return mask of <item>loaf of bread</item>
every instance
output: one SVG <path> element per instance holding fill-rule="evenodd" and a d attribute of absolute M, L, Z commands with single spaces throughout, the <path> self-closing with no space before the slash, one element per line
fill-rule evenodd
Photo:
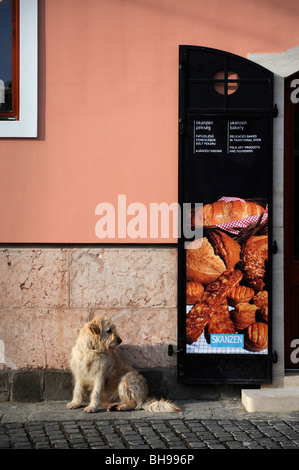
<path fill-rule="evenodd" d="M 205 226 L 216 225 L 242 219 L 253 216 L 259 215 L 265 211 L 263 207 L 253 202 L 249 202 L 238 200 L 228 202 L 226 201 L 217 201 L 211 204 L 204 205 L 203 210 L 203 225 Z"/>
<path fill-rule="evenodd" d="M 235 267 L 235 265 L 239 262 L 241 249 L 240 245 L 231 237 L 223 232 L 219 230 L 210 230 L 208 234 L 208 238 L 214 249 L 216 255 L 219 255 L 224 262 L 227 270 Z"/>
<path fill-rule="evenodd" d="M 202 284 L 198 282 L 188 281 L 186 287 L 186 301 L 187 305 L 192 305 L 199 301 L 202 296 L 204 292 L 204 288 Z"/>
<path fill-rule="evenodd" d="M 187 280 L 192 281 L 199 282 L 205 285 L 214 281 L 225 271 L 226 267 L 223 260 L 217 255 L 216 255 L 212 246 L 206 237 L 196 240 L 188 246 L 186 256 L 186 270 Z"/>
<path fill-rule="evenodd" d="M 248 217 L 261 215 L 264 211 L 263 207 L 251 201 L 235 200 L 230 202 L 221 200 L 206 205 L 194 212 L 191 218 L 191 222 L 192 226 L 212 226 L 243 219 Z"/>
<path fill-rule="evenodd" d="M 187 249 L 186 260 L 186 266 L 187 280 L 192 281 L 199 282 L 205 285 L 215 281 L 226 269 L 232 269 L 239 262 L 241 249 L 238 243 L 228 235 L 217 230 L 211 230 L 207 237 L 196 240 L 189 245 Z"/>

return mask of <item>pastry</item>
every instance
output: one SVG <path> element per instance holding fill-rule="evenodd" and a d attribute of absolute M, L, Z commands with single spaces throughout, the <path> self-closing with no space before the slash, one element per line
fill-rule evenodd
<path fill-rule="evenodd" d="M 204 292 L 204 289 L 202 284 L 198 282 L 188 281 L 186 287 L 186 302 L 188 305 L 192 305 L 196 303 L 202 296 Z"/>
<path fill-rule="evenodd" d="M 209 311 L 213 311 L 222 304 L 230 293 L 242 279 L 242 273 L 238 270 L 231 269 L 225 271 L 216 281 L 208 285 L 206 289 L 205 293 L 203 297 L 203 301 Z"/>
<path fill-rule="evenodd" d="M 242 278 L 242 273 L 238 270 L 230 269 L 223 272 L 217 280 L 208 285 L 201 300 L 193 306 L 187 315 L 186 320 L 186 337 L 187 343 L 191 344 L 199 338 L 208 322 L 211 317 L 224 302 L 229 294 L 240 282 Z"/>
<path fill-rule="evenodd" d="M 240 268 L 243 272 L 244 276 L 244 281 L 257 292 L 262 291 L 265 285 L 264 279 L 265 273 L 265 263 L 268 258 L 268 239 L 267 235 L 262 235 L 260 236 L 254 236 L 250 237 L 243 247 L 241 253 L 241 259 Z"/>
<path fill-rule="evenodd" d="M 230 294 L 229 297 L 229 301 L 230 305 L 234 306 L 242 302 L 250 302 L 250 301 L 253 297 L 255 293 L 253 289 L 242 285 L 243 286 L 238 285 Z"/>
<path fill-rule="evenodd" d="M 208 343 L 210 343 L 210 334 L 235 334 L 235 329 L 229 313 L 228 304 L 226 300 L 213 314 L 210 318 L 205 328 L 205 336 Z"/>
<path fill-rule="evenodd" d="M 261 322 L 268 323 L 268 307 L 267 305 L 263 305 L 260 310 L 258 316 L 258 317 Z"/>
<path fill-rule="evenodd" d="M 187 315 L 186 322 L 186 340 L 187 344 L 191 344 L 195 342 L 201 335 L 204 329 L 208 322 L 209 316 L 207 311 L 201 301 L 195 304 L 192 308 Z"/>
<path fill-rule="evenodd" d="M 259 308 L 258 317 L 259 320 L 265 323 L 268 323 L 268 293 L 265 289 L 265 291 L 261 291 L 256 294 L 253 299 L 253 303 Z"/>
<path fill-rule="evenodd" d="M 244 339 L 244 343 L 247 348 L 252 351 L 262 351 L 268 347 L 268 328 L 267 324 L 260 322 L 256 322 L 251 325 L 245 330 Z"/>
<path fill-rule="evenodd" d="M 268 304 L 268 293 L 265 289 L 265 291 L 261 291 L 256 294 L 253 299 L 253 303 L 259 307 L 257 308 L 260 308 L 265 305 L 267 306 Z"/>
<path fill-rule="evenodd" d="M 258 309 L 259 308 L 255 305 L 244 302 L 240 303 L 238 303 L 235 308 L 231 313 L 231 318 L 233 322 L 234 326 L 237 330 L 242 330 L 246 328 L 251 324 L 256 322 L 256 313 Z"/>

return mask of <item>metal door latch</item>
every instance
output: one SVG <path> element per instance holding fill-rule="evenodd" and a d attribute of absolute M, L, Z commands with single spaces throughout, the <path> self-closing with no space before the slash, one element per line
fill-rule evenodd
<path fill-rule="evenodd" d="M 173 345 L 168 345 L 168 356 L 173 356 L 174 353 L 177 353 L 178 354 L 182 352 L 182 349 L 176 350 L 174 350 Z"/>

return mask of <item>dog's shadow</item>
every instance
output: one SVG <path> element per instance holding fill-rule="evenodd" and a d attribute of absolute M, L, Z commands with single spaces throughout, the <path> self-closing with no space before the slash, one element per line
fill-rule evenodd
<path fill-rule="evenodd" d="M 170 382 L 176 378 L 176 365 L 177 359 L 175 355 L 171 356 L 168 355 L 168 344 L 152 344 L 144 346 L 125 344 L 118 347 L 118 352 L 140 373 L 144 376 L 147 381 L 149 389 L 149 395 L 157 397 L 169 397 L 170 387 L 171 389 Z"/>

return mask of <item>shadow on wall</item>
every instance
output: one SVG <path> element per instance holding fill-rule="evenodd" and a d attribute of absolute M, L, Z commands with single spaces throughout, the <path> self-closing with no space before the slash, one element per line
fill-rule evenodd
<path fill-rule="evenodd" d="M 125 344 L 118 347 L 118 352 L 126 359 L 130 362 L 133 367 L 149 367 L 154 368 L 161 367 L 162 363 L 164 367 L 176 367 L 177 360 L 176 355 L 170 356 L 168 354 L 168 344 L 158 344 L 153 343 L 146 345 L 127 345 Z"/>

